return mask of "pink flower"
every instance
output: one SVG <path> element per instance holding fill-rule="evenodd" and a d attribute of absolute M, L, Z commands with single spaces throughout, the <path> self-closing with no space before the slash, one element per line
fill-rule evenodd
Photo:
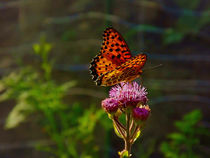
<path fill-rule="evenodd" d="M 117 85 L 110 90 L 109 95 L 110 98 L 114 98 L 124 106 L 136 106 L 140 101 L 144 106 L 148 100 L 146 95 L 147 95 L 146 89 L 143 87 L 142 87 L 136 82 L 128 83 L 128 82 L 126 83 L 121 83 L 118 85 Z"/>
<path fill-rule="evenodd" d="M 102 105 L 103 109 L 109 113 L 115 113 L 117 110 L 119 106 L 118 101 L 116 99 L 112 98 L 106 98 L 106 99 L 102 101 Z"/>

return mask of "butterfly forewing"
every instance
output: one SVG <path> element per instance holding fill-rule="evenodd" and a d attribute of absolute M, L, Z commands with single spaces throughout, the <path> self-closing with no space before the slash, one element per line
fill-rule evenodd
<path fill-rule="evenodd" d="M 128 47 L 128 46 L 123 38 L 120 34 L 120 33 L 116 31 L 116 30 L 112 28 L 109 28 L 104 31 L 103 38 L 102 48 L 100 48 L 104 51 L 102 53 L 106 55 L 114 64 L 120 65 L 131 58 L 131 56 L 132 56 Z"/>

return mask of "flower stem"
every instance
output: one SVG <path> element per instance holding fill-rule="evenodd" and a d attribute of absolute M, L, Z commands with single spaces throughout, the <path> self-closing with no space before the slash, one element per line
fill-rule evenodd
<path fill-rule="evenodd" d="M 125 135 L 125 130 L 119 126 L 119 125 L 115 119 L 113 121 L 118 132 L 123 138 L 124 140 L 126 136 Z"/>
<path fill-rule="evenodd" d="M 134 126 L 134 120 L 132 118 L 129 130 L 131 132 Z"/>
<path fill-rule="evenodd" d="M 128 158 L 130 158 L 131 153 L 131 149 L 130 134 L 130 117 L 131 117 L 129 112 L 127 112 L 126 115 L 126 133 L 125 146 L 125 150 L 127 150 L 128 154 Z"/>
<path fill-rule="evenodd" d="M 133 144 L 135 137 L 137 133 L 140 129 L 140 126 L 137 125 L 132 134 L 130 138 L 131 145 L 132 144 Z"/>
<path fill-rule="evenodd" d="M 114 121 L 124 130 L 126 130 L 126 129 L 123 124 L 120 123 L 117 117 L 114 117 Z"/>

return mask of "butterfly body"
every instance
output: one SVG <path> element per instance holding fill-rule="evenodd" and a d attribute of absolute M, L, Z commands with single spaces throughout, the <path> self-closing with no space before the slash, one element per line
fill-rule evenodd
<path fill-rule="evenodd" d="M 90 71 L 93 77 L 92 78 L 96 83 L 97 85 L 106 86 L 111 86 L 117 84 L 121 82 L 129 82 L 137 78 L 141 75 L 142 71 L 143 70 L 141 70 L 144 65 L 146 61 L 146 55 L 144 54 L 140 54 L 134 57 L 133 58 L 128 47 L 122 36 L 114 29 L 112 28 L 107 28 L 104 32 L 103 36 L 104 38 L 100 52 L 92 61 L 90 65 Z"/>

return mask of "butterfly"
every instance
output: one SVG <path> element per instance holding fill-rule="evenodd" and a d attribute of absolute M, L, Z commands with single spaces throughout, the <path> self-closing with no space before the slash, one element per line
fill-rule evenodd
<path fill-rule="evenodd" d="M 104 86 L 112 86 L 121 82 L 130 82 L 135 79 L 139 77 L 142 73 L 142 68 L 146 62 L 147 58 L 146 54 L 140 54 L 136 56 L 132 56 L 127 44 L 119 32 L 113 28 L 108 28 L 104 31 L 103 36 L 103 42 L 101 48 L 100 53 L 94 57 L 90 64 L 90 65 L 89 69 L 92 76 L 93 81 L 97 84 L 95 85 Z"/>

